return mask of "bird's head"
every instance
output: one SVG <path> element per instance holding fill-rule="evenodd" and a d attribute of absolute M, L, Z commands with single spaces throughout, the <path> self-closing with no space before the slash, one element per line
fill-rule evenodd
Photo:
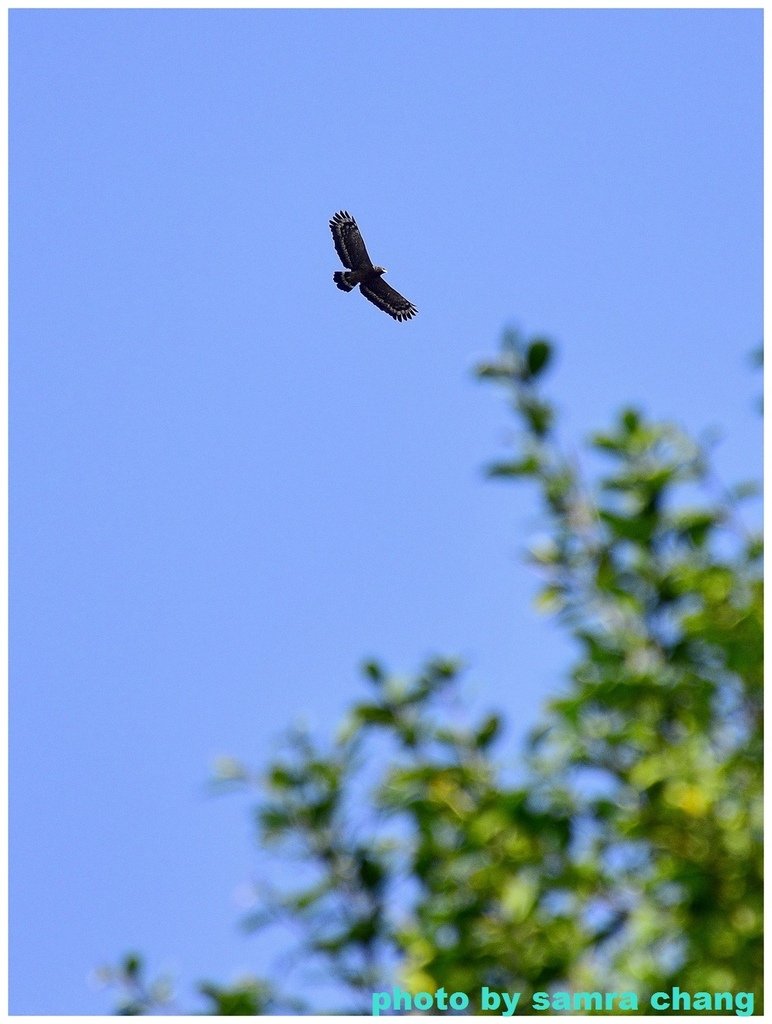
<path fill-rule="evenodd" d="M 378 266 L 373 267 L 374 271 L 374 272 L 380 276 L 384 275 L 387 272 L 385 268 Z"/>

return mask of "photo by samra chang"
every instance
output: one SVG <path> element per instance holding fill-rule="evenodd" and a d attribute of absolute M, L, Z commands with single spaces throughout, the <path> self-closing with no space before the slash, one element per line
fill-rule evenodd
<path fill-rule="evenodd" d="M 754 1014 L 755 1003 L 754 992 L 688 992 L 675 985 L 671 990 L 654 992 L 650 997 L 641 998 L 637 992 L 571 992 L 567 991 L 535 992 L 530 999 L 530 1009 L 536 1013 L 571 1012 L 578 1014 L 600 1012 L 627 1012 L 649 1009 L 652 1014 L 667 1013 L 709 1012 L 746 1016 Z M 449 992 L 444 988 L 413 993 L 394 987 L 390 991 L 372 992 L 371 1015 L 403 1013 L 483 1012 L 508 1017 L 515 1015 L 522 1001 L 521 1013 L 525 1012 L 528 1001 L 521 992 L 502 991 L 483 986 L 474 996 L 462 991 Z"/>

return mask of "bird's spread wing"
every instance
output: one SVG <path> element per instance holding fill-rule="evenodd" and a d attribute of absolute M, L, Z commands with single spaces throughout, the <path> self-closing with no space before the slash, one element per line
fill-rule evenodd
<path fill-rule="evenodd" d="M 353 217 L 346 211 L 340 211 L 329 221 L 336 250 L 344 266 L 349 269 L 356 270 L 366 270 L 372 268 L 373 264 L 368 254 L 359 229 Z"/>
<path fill-rule="evenodd" d="M 360 290 L 367 299 L 398 321 L 404 321 L 416 315 L 418 311 L 414 305 L 381 278 L 376 278 L 375 280 L 360 284 Z"/>

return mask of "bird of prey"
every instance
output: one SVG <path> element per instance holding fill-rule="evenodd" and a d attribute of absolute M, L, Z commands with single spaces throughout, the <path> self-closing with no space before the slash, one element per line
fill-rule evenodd
<path fill-rule="evenodd" d="M 348 293 L 358 285 L 362 294 L 370 301 L 398 321 L 404 321 L 416 315 L 418 311 L 415 306 L 383 280 L 382 275 L 387 271 L 382 267 L 374 265 L 369 256 L 359 229 L 353 217 L 346 211 L 340 211 L 329 221 L 336 251 L 346 270 L 333 273 L 333 280 L 339 289 Z"/>

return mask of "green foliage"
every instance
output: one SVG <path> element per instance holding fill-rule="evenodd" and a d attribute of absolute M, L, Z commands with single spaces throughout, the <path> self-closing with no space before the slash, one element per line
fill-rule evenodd
<path fill-rule="evenodd" d="M 200 992 L 210 1003 L 212 1007 L 206 1012 L 211 1015 L 242 1015 L 255 1016 L 270 1013 L 273 1008 L 273 1004 L 270 988 L 263 983 L 250 979 L 238 983 L 226 989 L 213 983 L 202 983 L 199 987 Z"/>
<path fill-rule="evenodd" d="M 532 481 L 539 493 L 548 538 L 533 545 L 528 556 L 542 580 L 536 604 L 575 640 L 577 654 L 560 695 L 549 703 L 512 780 L 503 756 L 504 712 L 470 721 L 460 695 L 461 666 L 452 660 L 435 659 L 413 679 L 399 679 L 374 660 L 363 665 L 364 697 L 352 707 L 334 740 L 324 743 L 296 730 L 281 755 L 261 773 L 254 817 L 260 845 L 297 862 L 297 886 L 264 890 L 247 924 L 259 930 L 289 920 L 299 932 L 303 964 L 337 986 L 336 1012 L 369 1013 L 371 991 L 397 984 L 410 991 L 474 991 L 483 985 L 526 993 L 547 989 L 637 991 L 641 996 L 676 984 L 690 991 L 755 991 L 759 1010 L 761 977 L 761 914 L 762 598 L 760 538 L 740 525 L 738 505 L 753 492 L 742 486 L 716 499 L 708 452 L 672 424 L 657 423 L 631 407 L 588 442 L 588 463 L 601 468 L 591 478 L 563 453 L 555 431 L 556 412 L 538 389 L 551 360 L 551 346 L 539 338 L 527 344 L 510 331 L 498 359 L 477 369 L 479 377 L 504 387 L 519 428 L 510 453 L 488 469 L 495 478 Z M 290 1004 L 256 982 L 250 987 L 201 986 L 218 1014 L 273 1012 Z M 147 1012 L 153 999 L 138 980 L 141 965 L 126 958 L 120 980 L 132 994 L 122 1012 Z M 251 772 L 229 760 L 220 765 L 219 782 L 252 790 Z M 308 986 L 312 1011 L 325 1010 Z"/>
<path fill-rule="evenodd" d="M 101 968 L 97 974 L 103 983 L 120 989 L 122 993 L 116 1012 L 120 1015 L 166 1014 L 175 1012 L 172 981 L 164 976 L 150 982 L 146 977 L 146 968 L 142 957 L 135 953 L 129 953 L 117 966 Z M 197 989 L 208 1005 L 205 1011 L 206 1015 L 263 1015 L 276 1011 L 276 1005 L 270 986 L 255 979 L 243 979 L 227 988 L 208 982 L 201 983 Z M 287 1009 L 290 1004 L 285 1004 L 281 1009 Z"/>
<path fill-rule="evenodd" d="M 116 1011 L 118 1015 L 142 1015 L 156 1012 L 168 1006 L 171 1000 L 171 981 L 164 977 L 149 982 L 145 977 L 145 967 L 142 957 L 135 953 L 127 953 L 117 966 L 99 968 L 98 977 L 103 983 L 119 988 L 122 993 Z"/>

